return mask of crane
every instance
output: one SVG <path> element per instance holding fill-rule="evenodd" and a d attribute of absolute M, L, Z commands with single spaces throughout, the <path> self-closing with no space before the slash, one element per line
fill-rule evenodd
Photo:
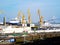
<path fill-rule="evenodd" d="M 39 20 L 40 26 L 41 27 L 42 27 L 43 21 L 43 16 L 40 15 L 40 10 L 38 9 Z"/>
<path fill-rule="evenodd" d="M 28 9 L 28 21 L 29 25 L 31 22 L 31 18 L 30 9 Z"/>
<path fill-rule="evenodd" d="M 25 17 L 23 13 L 22 18 L 22 24 L 25 24 Z"/>
<path fill-rule="evenodd" d="M 17 16 L 16 19 L 19 20 L 20 20 L 21 12 L 19 11 Z"/>

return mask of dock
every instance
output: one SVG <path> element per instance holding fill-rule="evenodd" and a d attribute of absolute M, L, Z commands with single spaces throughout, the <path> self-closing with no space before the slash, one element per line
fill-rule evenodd
<path fill-rule="evenodd" d="M 48 38 L 59 37 L 60 36 L 60 32 L 56 32 L 50 33 L 52 32 L 48 33 L 37 33 L 33 34 L 35 33 L 31 34 L 26 35 L 28 36 L 15 37 L 14 37 L 16 40 L 15 44 L 20 43 L 32 43 L 37 40 L 44 40 Z"/>
<path fill-rule="evenodd" d="M 20 44 L 20 45 L 28 43 L 32 43 L 37 40 L 44 40 L 49 38 L 60 37 L 60 31 L 58 30 L 57 32 L 53 30 L 53 32 L 50 32 L 50 29 L 48 33 L 48 31 L 41 30 L 43 31 L 37 32 L 36 31 L 32 33 L 28 33 L 24 34 L 25 33 L 18 33 L 20 34 L 13 33 L 14 36 L 11 37 L 12 34 L 9 34 L 8 36 L 10 35 L 10 37 L 3 38 L 1 39 L 0 40 L 4 40 L 15 39 L 15 41 L 10 43 L 6 43 L 8 42 L 4 43 L 3 42 L 1 43 L 0 44 L 1 45 L 7 45 L 5 44 L 10 45 L 16 45 Z"/>
<path fill-rule="evenodd" d="M 2 39 L 4 38 L 0 39 L 3 40 L 1 39 L 5 40 L 12 39 L 12 38 L 15 39 L 15 42 L 13 43 L 14 42 L 10 43 L 0 43 L 0 45 L 7 45 L 5 44 L 10 45 L 20 45 L 28 43 L 32 43 L 37 40 L 44 40 L 49 38 L 58 37 L 60 36 L 60 32 L 43 32 L 39 33 L 35 32 L 36 33 L 30 33 L 20 36 L 9 37 Z"/>

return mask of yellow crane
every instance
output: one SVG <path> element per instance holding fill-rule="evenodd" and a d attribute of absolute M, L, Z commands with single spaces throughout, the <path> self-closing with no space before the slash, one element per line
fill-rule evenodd
<path fill-rule="evenodd" d="M 40 26 L 41 28 L 43 24 L 43 16 L 40 15 L 40 10 L 38 9 L 39 20 Z"/>
<path fill-rule="evenodd" d="M 40 24 L 42 28 L 43 22 L 43 16 L 40 16 Z"/>
<path fill-rule="evenodd" d="M 18 21 L 20 19 L 21 13 L 19 10 L 17 17 Z"/>
<path fill-rule="evenodd" d="M 30 9 L 28 9 L 28 21 L 29 25 L 31 22 L 31 18 Z"/>
<path fill-rule="evenodd" d="M 22 18 L 22 24 L 25 24 L 25 17 L 23 13 Z"/>

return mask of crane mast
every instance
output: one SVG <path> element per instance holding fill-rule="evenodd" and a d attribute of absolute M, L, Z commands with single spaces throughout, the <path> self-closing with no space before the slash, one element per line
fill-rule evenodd
<path fill-rule="evenodd" d="M 23 13 L 22 18 L 22 24 L 25 24 L 25 17 Z"/>
<path fill-rule="evenodd" d="M 30 9 L 28 9 L 28 21 L 29 25 L 31 22 L 31 18 Z"/>
<path fill-rule="evenodd" d="M 40 25 L 42 28 L 43 22 L 43 16 L 40 16 Z"/>
<path fill-rule="evenodd" d="M 40 15 L 40 10 L 38 9 L 39 21 L 40 27 L 42 27 L 43 23 L 43 16 Z"/>
<path fill-rule="evenodd" d="M 21 12 L 19 10 L 17 17 L 18 20 L 20 20 Z"/>

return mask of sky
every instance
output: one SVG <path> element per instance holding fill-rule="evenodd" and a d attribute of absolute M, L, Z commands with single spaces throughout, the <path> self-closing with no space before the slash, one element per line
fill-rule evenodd
<path fill-rule="evenodd" d="M 30 9 L 31 16 L 32 22 L 38 22 L 39 20 L 39 16 L 37 12 L 38 9 L 40 9 L 40 13 L 44 18 L 44 20 L 48 20 L 52 18 L 54 15 L 56 18 L 60 18 L 60 0 L 0 0 L 0 21 L 3 21 L 3 17 L 6 16 L 6 20 L 8 21 L 12 19 L 13 18 L 15 18 L 18 14 L 19 11 L 23 12 L 27 20 L 28 16 L 27 18 L 28 15 L 27 10 Z M 1 13 L 2 10 L 3 13 Z"/>

